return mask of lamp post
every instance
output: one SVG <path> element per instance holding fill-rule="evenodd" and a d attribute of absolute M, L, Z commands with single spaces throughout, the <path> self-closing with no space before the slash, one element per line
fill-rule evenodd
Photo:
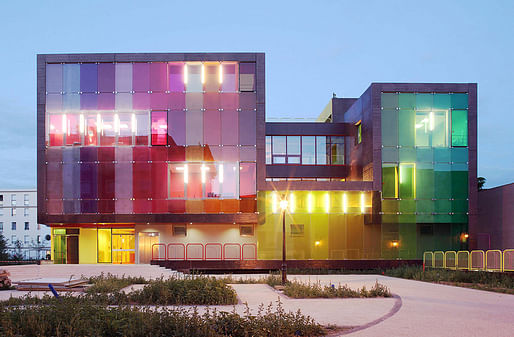
<path fill-rule="evenodd" d="M 283 237 L 282 262 L 281 270 L 282 280 L 282 286 L 283 284 L 284 286 L 287 281 L 287 275 L 286 254 L 286 234 L 285 219 L 286 211 L 288 206 L 288 202 L 285 196 L 284 196 L 282 200 L 280 202 L 280 206 L 282 210 L 282 217 L 283 221 L 282 226 Z"/>

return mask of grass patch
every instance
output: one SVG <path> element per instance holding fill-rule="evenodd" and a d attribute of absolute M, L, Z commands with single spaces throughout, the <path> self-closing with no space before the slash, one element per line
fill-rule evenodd
<path fill-rule="evenodd" d="M 65 296 L 60 301 L 56 301 L 53 305 L 39 305 L 10 307 L 0 304 L 0 335 L 8 337 L 15 336 L 170 336 L 294 336 L 318 336 L 323 335 L 327 332 L 311 318 L 300 313 L 285 312 L 279 302 L 275 311 L 270 305 L 265 309 L 262 305 L 256 315 L 250 315 L 248 308 L 244 315 L 240 315 L 235 312 L 228 312 L 208 311 L 201 315 L 195 310 L 186 311 L 176 309 L 120 306 L 112 307 L 95 305 L 90 302 L 77 303 L 71 296 Z"/>
<path fill-rule="evenodd" d="M 383 297 L 391 297 L 392 295 L 388 288 L 377 281 L 369 290 L 364 285 L 362 288 L 354 290 L 346 285 L 328 285 L 322 286 L 319 282 L 312 284 L 306 284 L 295 281 L 287 282 L 284 288 L 284 294 L 293 298 L 360 298 Z"/>

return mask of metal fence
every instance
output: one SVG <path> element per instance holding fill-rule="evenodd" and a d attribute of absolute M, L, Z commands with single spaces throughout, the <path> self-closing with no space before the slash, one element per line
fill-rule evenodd
<path fill-rule="evenodd" d="M 474 271 L 478 270 L 500 272 L 509 272 L 514 271 L 514 249 L 507 249 L 505 250 L 491 250 L 453 251 L 433 251 L 426 251 L 423 255 L 423 266 L 427 268 L 436 268 L 456 270 L 469 270 Z"/>

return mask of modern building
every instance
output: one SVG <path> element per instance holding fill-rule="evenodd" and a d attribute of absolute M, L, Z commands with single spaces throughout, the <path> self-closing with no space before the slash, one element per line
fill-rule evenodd
<path fill-rule="evenodd" d="M 170 54 L 86 54 L 38 55 L 38 181 L 39 221 L 52 227 L 52 259 L 58 263 L 147 263 L 152 259 L 168 260 L 174 263 L 208 263 L 226 266 L 264 265 L 282 257 L 282 212 L 279 206 L 281 199 L 289 201 L 285 212 L 287 258 L 308 265 L 321 260 L 327 265 L 356 260 L 381 261 L 420 259 L 424 250 L 462 249 L 469 219 L 476 214 L 476 84 L 452 84 L 374 83 L 358 98 L 332 98 L 315 123 L 265 122 L 265 59 L 262 53 L 175 53 Z"/>
<path fill-rule="evenodd" d="M 8 244 L 8 250 L 11 255 L 18 254 L 25 259 L 44 259 L 50 250 L 50 228 L 37 222 L 37 194 L 35 189 L 11 189 L 9 190 L 0 190 L 0 233 L 2 233 Z"/>

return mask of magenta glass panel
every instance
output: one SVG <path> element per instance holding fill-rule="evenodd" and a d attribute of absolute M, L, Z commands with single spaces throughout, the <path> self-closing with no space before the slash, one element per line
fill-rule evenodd
<path fill-rule="evenodd" d="M 122 111 L 123 110 L 127 111 L 128 110 L 132 110 L 132 104 L 133 98 L 131 93 L 119 93 L 115 94 L 115 106 L 116 110 Z"/>
<path fill-rule="evenodd" d="M 151 165 L 151 182 L 152 180 L 151 189 L 151 199 L 167 199 L 167 186 L 165 182 L 167 181 L 167 174 L 168 164 L 164 162 L 153 162 Z"/>
<path fill-rule="evenodd" d="M 186 94 L 186 108 L 189 110 L 199 110 L 203 108 L 203 98 L 204 94 L 200 92 L 189 92 L 187 93 Z"/>
<path fill-rule="evenodd" d="M 105 93 L 114 93 L 115 89 L 115 63 L 99 63 L 98 66 L 98 91 Z"/>
<path fill-rule="evenodd" d="M 119 162 L 115 164 L 115 197 L 118 199 L 129 199 L 133 197 L 132 188 L 132 163 L 126 162 Z"/>
<path fill-rule="evenodd" d="M 216 62 L 217 63 L 204 63 L 204 67 L 205 79 L 204 88 L 205 92 L 213 92 L 217 93 L 220 89 L 220 64 Z"/>
<path fill-rule="evenodd" d="M 80 95 L 80 109 L 83 110 L 97 110 L 98 108 L 98 95 L 95 93 L 84 93 Z"/>
<path fill-rule="evenodd" d="M 238 83 L 237 64 L 235 63 L 222 63 L 223 71 L 223 81 L 221 86 L 221 90 L 224 92 L 237 92 L 239 87 Z"/>
<path fill-rule="evenodd" d="M 173 145 L 168 147 L 168 161 L 172 161 L 179 162 L 185 161 L 185 146 L 173 146 Z"/>
<path fill-rule="evenodd" d="M 100 144 L 102 146 L 111 146 L 115 145 L 116 137 L 115 125 L 114 120 L 114 116 L 115 115 L 111 114 L 101 113 Z"/>
<path fill-rule="evenodd" d="M 151 141 L 152 145 L 167 145 L 167 111 L 151 111 Z"/>
<path fill-rule="evenodd" d="M 238 145 L 238 112 L 234 110 L 225 110 L 221 112 L 221 139 L 223 145 Z"/>
<path fill-rule="evenodd" d="M 135 162 L 133 165 L 133 181 L 132 179 L 133 187 L 133 194 L 135 199 L 142 198 L 150 198 L 151 196 L 150 192 L 151 180 L 151 163 L 143 162 Z"/>
<path fill-rule="evenodd" d="M 133 201 L 134 213 L 137 214 L 144 214 L 151 213 L 152 209 L 152 204 L 150 200 L 146 199 L 136 199 Z"/>
<path fill-rule="evenodd" d="M 256 163 L 240 163 L 240 197 L 256 197 Z"/>
<path fill-rule="evenodd" d="M 136 92 L 148 92 L 150 89 L 150 70 L 149 63 L 133 63 L 133 74 L 132 90 Z"/>
<path fill-rule="evenodd" d="M 212 110 L 216 109 L 217 110 L 221 108 L 220 99 L 221 94 L 217 93 L 218 92 L 214 93 L 210 92 L 212 93 L 205 93 L 203 96 L 203 108 L 208 110 Z"/>
<path fill-rule="evenodd" d="M 67 114 L 66 117 L 67 122 L 66 129 L 66 145 L 80 145 L 81 143 L 81 136 L 80 132 L 79 127 L 80 118 L 78 114 Z"/>
<path fill-rule="evenodd" d="M 62 174 L 62 163 L 58 162 L 48 162 L 47 166 L 46 179 L 47 189 L 46 194 L 46 198 L 51 199 L 62 199 L 63 195 L 62 186 L 63 179 Z"/>
<path fill-rule="evenodd" d="M 153 92 L 150 96 L 150 106 L 152 110 L 164 110 L 168 109 L 169 94 L 168 94 L 161 92 Z"/>
<path fill-rule="evenodd" d="M 137 92 L 133 94 L 133 99 L 132 106 L 134 110 L 149 110 L 150 108 L 150 94 L 141 92 L 137 93 Z"/>
<path fill-rule="evenodd" d="M 103 214 L 110 214 L 115 212 L 115 200 L 111 199 L 103 200 L 105 199 L 102 199 L 98 200 L 98 213 Z"/>
<path fill-rule="evenodd" d="M 129 199 L 121 199 L 117 198 L 115 202 L 115 213 L 118 214 L 132 214 L 133 212 L 133 201 Z"/>
<path fill-rule="evenodd" d="M 62 96 L 63 101 L 63 110 L 68 111 L 79 111 L 80 109 L 80 97 L 81 95 L 74 93 L 70 93 Z"/>
<path fill-rule="evenodd" d="M 184 164 L 169 164 L 169 198 L 184 198 Z"/>
<path fill-rule="evenodd" d="M 186 104 L 185 100 L 186 94 L 184 93 L 175 93 L 173 92 L 167 95 L 168 99 L 168 109 L 175 110 L 182 110 L 186 108 Z"/>
<path fill-rule="evenodd" d="M 127 93 L 132 91 L 132 73 L 133 75 L 132 63 L 115 63 L 115 91 L 119 93 L 122 92 Z"/>
<path fill-rule="evenodd" d="M 256 112 L 252 110 L 248 111 L 243 110 L 239 112 L 239 145 L 256 145 Z"/>
<path fill-rule="evenodd" d="M 103 162 L 98 164 L 98 199 L 115 199 L 115 164 L 113 163 Z"/>
<path fill-rule="evenodd" d="M 182 110 L 172 110 L 168 112 L 168 134 L 170 142 L 168 143 L 171 145 L 186 145 L 186 112 Z"/>
<path fill-rule="evenodd" d="M 114 110 L 115 108 L 115 94 L 111 93 L 101 93 L 98 95 L 98 109 L 101 110 Z"/>
<path fill-rule="evenodd" d="M 98 89 L 98 79 L 97 74 L 98 76 L 97 64 L 93 63 L 84 63 L 80 65 L 80 91 L 83 93 L 95 93 Z"/>
<path fill-rule="evenodd" d="M 223 146 L 222 149 L 222 160 L 225 161 L 239 161 L 239 151 L 237 146 Z"/>
<path fill-rule="evenodd" d="M 118 162 L 131 162 L 133 159 L 133 149 L 129 147 L 115 147 L 115 160 Z"/>
<path fill-rule="evenodd" d="M 252 110 L 256 109 L 256 94 L 252 92 L 245 92 L 239 94 L 239 98 L 240 108 L 243 110 Z"/>
<path fill-rule="evenodd" d="M 46 64 L 46 93 L 61 93 L 63 90 L 63 81 L 62 64 Z"/>
<path fill-rule="evenodd" d="M 184 80 L 184 64 L 182 63 L 168 63 L 168 68 L 169 76 L 168 74 L 169 82 L 169 91 L 174 92 L 181 92 L 185 91 Z"/>
<path fill-rule="evenodd" d="M 238 189 L 239 181 L 239 167 L 238 163 L 228 163 L 224 162 L 223 165 L 223 174 L 222 193 L 222 197 L 225 198 L 234 199 L 239 197 Z"/>
<path fill-rule="evenodd" d="M 97 164 L 89 162 L 86 163 L 84 162 L 80 164 L 80 195 L 81 199 L 95 199 L 98 197 L 97 184 L 97 175 L 98 177 L 97 168 Z M 94 149 L 92 148 L 85 148 L 88 149 Z"/>
<path fill-rule="evenodd" d="M 118 113 L 119 123 L 119 129 L 118 140 L 117 144 L 120 145 L 133 145 L 132 118 L 132 114 L 128 113 L 120 113 L 119 115 Z"/>
<path fill-rule="evenodd" d="M 256 147 L 254 146 L 242 146 L 240 147 L 239 148 L 239 160 L 242 161 L 256 161 Z"/>
<path fill-rule="evenodd" d="M 102 163 L 105 162 L 112 163 L 116 160 L 115 157 L 115 147 L 99 147 L 98 150 L 98 161 Z M 113 189 L 114 191 L 114 186 Z"/>
<path fill-rule="evenodd" d="M 134 127 L 136 131 L 136 135 L 135 140 L 136 140 L 135 145 L 147 145 L 149 144 L 149 140 L 148 138 L 150 129 L 150 125 L 149 114 L 147 113 L 137 113 L 139 114 L 135 114 L 136 126 Z"/>
<path fill-rule="evenodd" d="M 167 160 L 168 152 L 168 148 L 164 147 L 151 147 L 150 150 L 150 160 L 153 162 L 166 162 Z"/>
<path fill-rule="evenodd" d="M 57 114 L 49 115 L 49 146 L 62 146 L 64 139 L 64 131 L 66 128 L 67 121 L 66 120 L 66 115 Z"/>
<path fill-rule="evenodd" d="M 213 145 L 217 145 L 221 144 L 221 126 L 220 111 L 216 110 L 208 110 L 204 112 L 203 116 L 204 120 L 204 134 L 203 136 L 204 144 Z"/>
<path fill-rule="evenodd" d="M 150 91 L 155 92 L 163 92 L 167 91 L 167 63 L 158 62 L 154 62 L 150 64 Z"/>
<path fill-rule="evenodd" d="M 235 93 L 223 93 L 221 94 L 220 95 L 220 100 L 221 108 L 225 110 L 237 110 L 239 107 L 239 94 Z"/>
<path fill-rule="evenodd" d="M 62 110 L 62 96 L 64 95 L 58 94 L 50 94 L 46 95 L 46 112 L 61 112 Z"/>
<path fill-rule="evenodd" d="M 148 147 L 134 147 L 133 150 L 133 161 L 138 162 L 142 162 L 146 163 L 146 162 L 150 161 L 150 148 Z"/>
<path fill-rule="evenodd" d="M 96 114 L 87 114 L 89 115 L 85 115 L 85 126 L 84 145 L 89 146 L 97 146 L 98 144 L 98 125 L 97 127 L 98 115 Z"/>
<path fill-rule="evenodd" d="M 203 112 L 199 110 L 188 110 L 186 113 L 186 145 L 199 145 L 203 144 Z"/>
<path fill-rule="evenodd" d="M 201 164 L 188 164 L 188 171 L 187 196 L 188 199 L 199 199 L 203 197 L 202 192 L 201 169 Z"/>

